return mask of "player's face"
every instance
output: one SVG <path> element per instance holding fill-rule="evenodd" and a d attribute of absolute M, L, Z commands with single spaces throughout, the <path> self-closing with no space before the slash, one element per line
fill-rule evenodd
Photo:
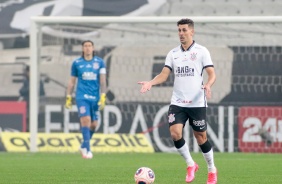
<path fill-rule="evenodd" d="M 181 44 L 185 45 L 189 43 L 193 40 L 194 29 L 191 28 L 186 24 L 182 25 L 179 25 L 178 28 L 178 33 Z"/>
<path fill-rule="evenodd" d="M 94 45 L 93 47 L 92 43 L 88 42 L 85 42 L 83 46 L 83 50 L 84 56 L 88 56 L 92 55 L 92 54 L 94 50 Z"/>

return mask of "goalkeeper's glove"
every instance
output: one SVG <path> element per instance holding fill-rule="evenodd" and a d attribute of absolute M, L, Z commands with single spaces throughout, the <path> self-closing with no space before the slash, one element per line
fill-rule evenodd
<path fill-rule="evenodd" d="M 103 110 L 105 106 L 106 102 L 106 94 L 104 93 L 102 93 L 100 97 L 100 99 L 98 103 L 99 107 L 99 110 Z"/>
<path fill-rule="evenodd" d="M 65 108 L 70 109 L 72 108 L 72 99 L 71 95 L 67 95 L 66 98 Z"/>

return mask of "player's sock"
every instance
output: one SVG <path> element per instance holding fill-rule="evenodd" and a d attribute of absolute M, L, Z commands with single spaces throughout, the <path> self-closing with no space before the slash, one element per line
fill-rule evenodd
<path fill-rule="evenodd" d="M 214 164 L 214 159 L 212 146 L 208 140 L 204 143 L 205 144 L 200 145 L 200 147 L 202 151 L 202 153 L 206 161 L 208 168 L 208 172 L 216 172 L 216 168 Z"/>
<path fill-rule="evenodd" d="M 179 139 L 181 140 L 175 141 L 174 140 L 174 144 L 177 149 L 177 150 L 185 160 L 188 166 L 193 166 L 194 164 L 194 162 L 189 151 L 189 148 L 187 144 L 183 138 Z"/>
<path fill-rule="evenodd" d="M 95 132 L 95 130 L 91 130 L 91 128 L 89 132 L 90 132 L 90 141 L 92 137 Z"/>
<path fill-rule="evenodd" d="M 82 148 L 86 148 L 88 152 L 89 150 L 90 152 L 90 131 L 89 127 L 82 127 L 81 130 L 83 137 L 83 139 Z"/>

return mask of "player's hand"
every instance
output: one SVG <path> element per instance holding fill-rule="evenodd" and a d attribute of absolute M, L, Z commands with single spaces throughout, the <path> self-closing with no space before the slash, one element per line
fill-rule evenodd
<path fill-rule="evenodd" d="M 72 99 L 71 95 L 67 95 L 66 99 L 65 108 L 70 109 L 72 108 Z"/>
<path fill-rule="evenodd" d="M 208 100 L 209 99 L 211 98 L 211 87 L 209 85 L 205 85 L 202 87 L 205 91 L 205 94 Z"/>
<path fill-rule="evenodd" d="M 150 82 L 146 81 L 142 81 L 137 83 L 143 86 L 141 87 L 140 92 L 142 93 L 146 93 L 144 92 L 150 91 L 151 87 L 152 89 L 152 84 Z"/>
<path fill-rule="evenodd" d="M 106 94 L 104 93 L 102 93 L 100 97 L 100 99 L 98 103 L 99 107 L 99 110 L 103 110 L 106 104 Z"/>

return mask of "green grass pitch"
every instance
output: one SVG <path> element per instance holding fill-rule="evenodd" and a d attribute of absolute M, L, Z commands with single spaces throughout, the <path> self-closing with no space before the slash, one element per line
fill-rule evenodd
<path fill-rule="evenodd" d="M 176 153 L 153 153 L 149 154 L 133 153 L 104 153 L 94 154 L 93 159 L 89 160 L 82 159 L 79 154 L 61 153 L 0 153 L 0 183 L 6 184 L 10 183 L 43 184 L 58 184 L 62 183 L 69 184 L 134 184 L 134 174 L 137 169 L 142 166 L 150 167 L 154 170 L 156 177 L 154 184 L 185 184 L 186 165 L 182 157 Z M 218 169 L 218 184 L 275 184 L 282 183 L 282 154 L 264 154 L 252 153 L 248 154 L 240 153 L 215 153 L 215 162 Z M 202 184 L 206 183 L 207 175 L 207 169 L 206 164 L 201 153 L 192 153 L 194 160 L 199 164 L 200 168 L 193 183 L 197 184 Z"/>

